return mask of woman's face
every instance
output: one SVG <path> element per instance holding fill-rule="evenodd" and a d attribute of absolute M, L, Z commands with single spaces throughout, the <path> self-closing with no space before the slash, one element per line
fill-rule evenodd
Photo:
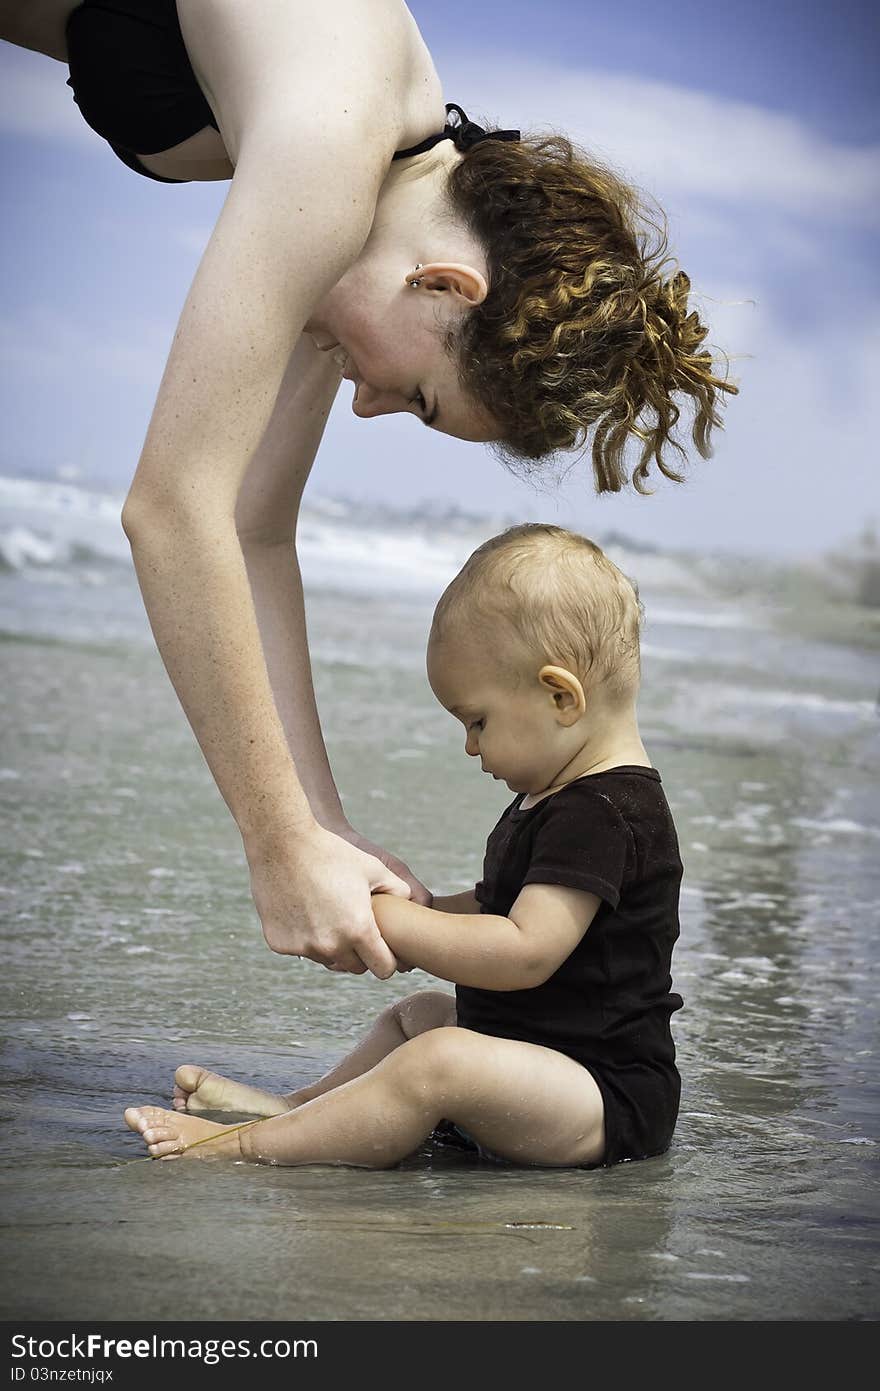
<path fill-rule="evenodd" d="M 333 353 L 342 366 L 344 379 L 355 384 L 351 410 L 360 418 L 407 412 L 439 432 L 466 440 L 487 442 L 501 438 L 501 428 L 460 385 L 456 364 L 444 346 L 445 333 L 469 310 L 456 293 L 421 285 L 411 288 L 401 275 L 397 286 L 382 296 L 377 285 L 340 282 L 319 306 L 305 328 L 319 349 Z"/>

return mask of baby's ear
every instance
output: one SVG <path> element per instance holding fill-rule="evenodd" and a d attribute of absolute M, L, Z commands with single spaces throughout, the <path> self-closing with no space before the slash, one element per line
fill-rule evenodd
<path fill-rule="evenodd" d="M 552 694 L 557 716 L 566 725 L 574 724 L 585 713 L 586 707 L 585 693 L 579 678 L 566 668 L 546 664 L 538 673 L 538 681 Z"/>

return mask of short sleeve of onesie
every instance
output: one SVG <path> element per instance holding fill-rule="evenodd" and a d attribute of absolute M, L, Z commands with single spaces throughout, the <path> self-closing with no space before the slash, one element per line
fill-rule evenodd
<path fill-rule="evenodd" d="M 535 832 L 529 865 L 522 884 L 536 883 L 551 884 L 592 892 L 617 909 L 626 868 L 631 834 L 622 816 L 607 798 L 582 784 L 572 791 L 568 789 L 547 799 L 548 805 Z"/>

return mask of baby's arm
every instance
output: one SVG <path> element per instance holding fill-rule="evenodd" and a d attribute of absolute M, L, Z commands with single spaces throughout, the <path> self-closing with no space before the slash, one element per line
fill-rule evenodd
<path fill-rule="evenodd" d="M 478 914 L 482 911 L 473 889 L 453 895 L 441 896 L 433 896 L 430 907 L 438 911 L 449 914 Z"/>
<path fill-rule="evenodd" d="M 469 909 L 455 913 L 429 908 L 385 894 L 373 895 L 372 905 L 378 927 L 395 956 L 442 979 L 462 985 L 501 991 L 532 988 L 545 982 L 570 954 L 589 926 L 602 901 L 595 894 L 554 885 L 530 884 L 522 890 L 507 917 L 480 913 L 478 920 Z"/>

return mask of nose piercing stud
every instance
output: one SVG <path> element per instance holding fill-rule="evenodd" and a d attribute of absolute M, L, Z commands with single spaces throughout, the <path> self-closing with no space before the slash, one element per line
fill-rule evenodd
<path fill-rule="evenodd" d="M 408 283 L 411 288 L 416 288 L 422 283 L 420 278 L 409 279 Z M 422 267 L 421 263 L 417 263 L 414 269 L 417 273 Z"/>

